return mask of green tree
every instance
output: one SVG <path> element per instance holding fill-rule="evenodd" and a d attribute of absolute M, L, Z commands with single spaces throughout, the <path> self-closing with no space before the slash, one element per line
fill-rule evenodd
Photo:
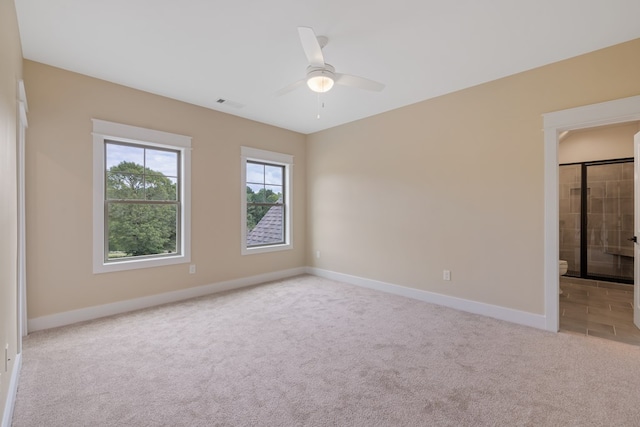
<path fill-rule="evenodd" d="M 119 164 L 110 168 L 107 173 L 106 186 L 108 199 L 110 200 L 108 213 L 109 247 L 110 257 L 115 257 L 114 252 L 121 252 L 129 256 L 139 256 L 172 252 L 176 252 L 177 204 L 160 204 L 128 203 L 118 202 L 123 200 L 152 201 L 176 201 L 176 183 L 161 173 L 132 162 L 123 161 Z"/>
<path fill-rule="evenodd" d="M 247 199 L 247 230 L 251 231 L 266 214 L 272 206 L 266 205 L 253 204 L 256 203 L 265 203 L 274 204 L 278 202 L 282 195 L 278 193 L 275 193 L 271 190 L 262 188 L 256 193 L 248 186 L 246 187 Z"/>

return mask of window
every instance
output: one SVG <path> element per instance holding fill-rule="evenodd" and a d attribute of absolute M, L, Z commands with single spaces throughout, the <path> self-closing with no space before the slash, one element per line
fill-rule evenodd
<path fill-rule="evenodd" d="M 291 232 L 291 205 L 293 156 L 245 147 L 242 147 L 242 196 L 242 231 L 241 235 L 242 243 L 242 254 L 247 254 L 267 252 L 288 249 L 292 249 Z"/>
<path fill-rule="evenodd" d="M 191 141 L 189 137 L 93 119 L 94 144 L 94 273 L 98 273 L 190 262 L 190 147 Z"/>

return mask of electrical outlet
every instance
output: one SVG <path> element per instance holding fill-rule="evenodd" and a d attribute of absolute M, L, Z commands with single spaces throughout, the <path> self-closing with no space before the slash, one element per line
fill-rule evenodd
<path fill-rule="evenodd" d="M 191 274 L 195 274 L 196 272 L 196 266 L 195 264 L 191 264 L 189 267 L 189 273 Z"/>
<path fill-rule="evenodd" d="M 316 258 L 319 259 L 320 259 L 321 255 L 320 251 L 318 249 L 316 252 Z"/>
<path fill-rule="evenodd" d="M 444 270 L 443 273 L 443 280 L 448 281 L 452 280 L 451 279 L 451 271 L 449 270 Z"/>

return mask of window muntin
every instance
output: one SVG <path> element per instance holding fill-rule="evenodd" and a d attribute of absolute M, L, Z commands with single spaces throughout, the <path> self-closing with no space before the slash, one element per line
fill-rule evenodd
<path fill-rule="evenodd" d="M 245 255 L 292 249 L 292 196 L 293 156 L 285 154 L 241 146 L 241 253 Z"/>
<path fill-rule="evenodd" d="M 180 150 L 152 148 L 141 145 L 105 140 L 105 191 L 105 240 L 104 261 L 123 260 L 135 257 L 163 256 L 180 254 L 180 179 Z"/>

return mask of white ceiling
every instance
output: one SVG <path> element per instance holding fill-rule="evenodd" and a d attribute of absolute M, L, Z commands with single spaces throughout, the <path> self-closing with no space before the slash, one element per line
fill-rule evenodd
<path fill-rule="evenodd" d="M 15 0 L 24 58 L 306 134 L 328 128 L 557 61 L 640 37 L 640 1 L 632 0 L 284 0 Z M 297 26 L 309 26 L 330 40 L 324 50 L 325 60 L 342 73 L 358 75 L 387 84 L 381 93 L 337 86 L 319 98 L 324 105 L 318 118 L 318 96 L 305 86 L 278 98 L 275 91 L 304 77 L 307 62 L 298 37 Z M 239 108 L 215 103 L 220 98 L 245 105 Z"/>

